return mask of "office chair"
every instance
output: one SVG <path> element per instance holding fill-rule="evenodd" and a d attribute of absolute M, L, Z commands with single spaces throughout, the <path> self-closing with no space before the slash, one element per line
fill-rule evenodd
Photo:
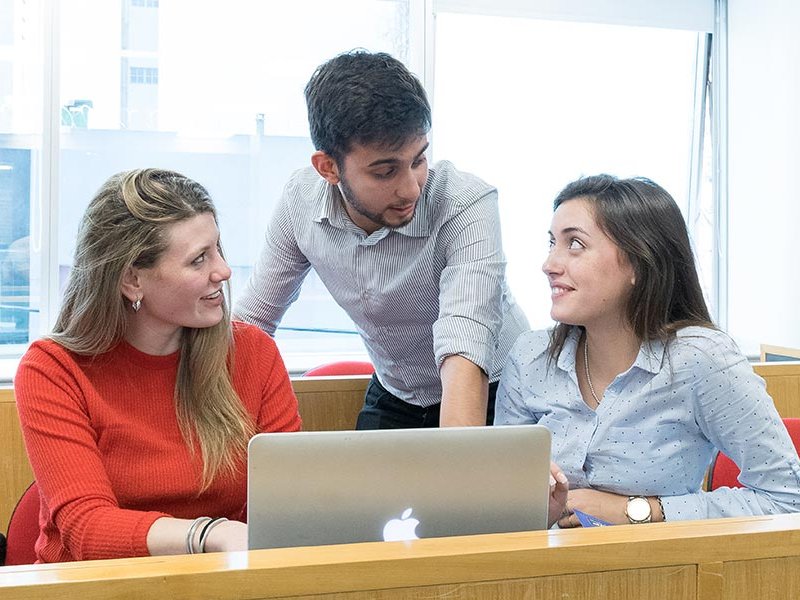
<path fill-rule="evenodd" d="M 373 374 L 375 370 L 373 365 L 369 362 L 363 361 L 338 361 L 327 363 L 310 369 L 303 374 L 304 377 L 340 375 L 369 375 Z"/>
<path fill-rule="evenodd" d="M 740 470 L 737 466 L 730 458 L 718 451 L 712 461 L 708 471 L 708 475 L 706 483 L 706 491 L 712 491 L 721 487 L 743 487 L 738 478 Z M 794 443 L 796 448 L 800 447 L 800 418 L 784 418 L 783 421 L 791 438 Z"/>
<path fill-rule="evenodd" d="M 24 493 L 18 502 L 13 512 L 8 526 L 5 565 L 19 565 L 32 564 L 36 562 L 35 546 L 40 530 L 39 522 L 40 498 L 37 483 L 33 482 Z"/>

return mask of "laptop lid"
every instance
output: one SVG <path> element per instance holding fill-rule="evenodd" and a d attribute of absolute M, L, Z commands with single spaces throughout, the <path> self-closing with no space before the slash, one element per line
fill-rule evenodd
<path fill-rule="evenodd" d="M 250 440 L 248 455 L 248 524 L 250 549 L 318 545 L 546 529 L 549 490 L 550 432 L 540 425 L 510 426 L 257 434 Z"/>

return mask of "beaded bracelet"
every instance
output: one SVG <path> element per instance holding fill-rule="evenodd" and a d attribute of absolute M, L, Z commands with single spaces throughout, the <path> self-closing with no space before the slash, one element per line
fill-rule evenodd
<path fill-rule="evenodd" d="M 200 534 L 198 548 L 199 548 L 198 553 L 205 553 L 205 545 L 208 538 L 212 529 L 218 525 L 223 522 L 228 521 L 228 519 L 224 517 L 219 517 L 209 521 L 209 522 L 205 524 Z"/>
<path fill-rule="evenodd" d="M 187 531 L 186 538 L 186 546 L 187 554 L 194 554 L 194 536 L 197 530 L 200 525 L 209 521 L 212 521 L 211 517 L 202 516 L 195 519 L 189 527 Z"/>
<path fill-rule="evenodd" d="M 662 500 L 660 496 L 656 496 L 656 499 L 658 503 L 661 513 L 663 522 L 666 522 L 667 520 L 663 505 Z"/>

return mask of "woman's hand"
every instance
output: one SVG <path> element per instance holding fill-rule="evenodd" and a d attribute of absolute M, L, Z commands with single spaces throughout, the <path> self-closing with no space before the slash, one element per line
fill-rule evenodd
<path fill-rule="evenodd" d="M 548 510 L 548 528 L 554 524 L 564 512 L 567 500 L 569 487 L 567 478 L 556 463 L 551 462 L 550 467 L 550 490 Z"/>
<path fill-rule="evenodd" d="M 630 523 L 626 513 L 629 496 L 592 489 L 574 489 L 569 491 L 563 514 L 558 519 L 559 528 L 577 527 L 581 525 L 577 516 L 573 513 L 576 509 L 615 525 Z M 651 522 L 660 522 L 664 520 L 657 497 L 646 497 L 651 507 Z"/>
<path fill-rule="evenodd" d="M 187 535 L 194 521 L 190 519 L 180 519 L 168 517 L 162 517 L 154 521 L 147 534 L 147 544 L 150 555 L 174 555 L 187 553 Z M 208 535 L 205 545 L 205 552 L 213 552 L 247 550 L 247 524 L 237 521 L 224 521 L 214 524 Z M 192 545 L 195 552 L 199 552 L 199 540 L 201 532 L 205 523 L 195 528 Z"/>
<path fill-rule="evenodd" d="M 569 490 L 564 512 L 557 521 L 560 528 L 569 528 L 582 526 L 573 511 L 576 509 L 613 524 L 628 524 L 629 522 L 625 512 L 627 507 L 628 497 L 608 492 L 591 489 L 575 489 Z"/>
<path fill-rule="evenodd" d="M 237 521 L 225 521 L 215 526 L 208 535 L 205 546 L 205 552 L 221 552 L 240 551 L 248 549 L 248 541 L 247 526 L 245 523 Z"/>

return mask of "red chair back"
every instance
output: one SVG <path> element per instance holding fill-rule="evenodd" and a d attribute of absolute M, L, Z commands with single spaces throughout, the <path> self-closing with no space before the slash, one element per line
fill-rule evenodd
<path fill-rule="evenodd" d="M 369 375 L 373 374 L 375 370 L 372 363 L 364 361 L 339 361 L 321 365 L 313 368 L 307 371 L 303 374 L 304 377 L 317 376 L 350 375 Z"/>
<path fill-rule="evenodd" d="M 36 562 L 35 545 L 40 533 L 39 519 L 40 507 L 40 498 L 37 483 L 33 482 L 27 489 L 18 502 L 12 514 L 8 527 L 5 565 L 19 565 L 32 564 Z"/>
<path fill-rule="evenodd" d="M 709 491 L 722 487 L 743 487 L 738 478 L 740 470 L 734 462 L 728 457 L 718 451 L 713 460 L 709 469 L 706 485 L 706 490 Z M 800 418 L 784 418 L 783 421 L 791 438 L 794 443 L 796 448 L 800 448 Z"/>

